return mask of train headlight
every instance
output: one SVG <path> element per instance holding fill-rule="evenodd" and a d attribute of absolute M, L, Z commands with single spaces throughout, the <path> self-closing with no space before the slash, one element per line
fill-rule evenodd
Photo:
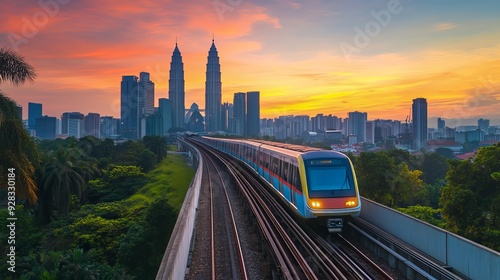
<path fill-rule="evenodd" d="M 357 202 L 353 200 L 348 200 L 350 201 L 346 201 L 346 206 L 348 206 L 352 207 L 357 205 Z"/>
<path fill-rule="evenodd" d="M 312 207 L 316 208 L 320 208 L 321 207 L 321 203 L 318 201 L 311 201 L 311 203 Z"/>

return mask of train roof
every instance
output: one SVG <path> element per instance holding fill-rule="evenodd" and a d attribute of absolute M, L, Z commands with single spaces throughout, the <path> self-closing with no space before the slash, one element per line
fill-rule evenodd
<path fill-rule="evenodd" d="M 260 140 L 253 139 L 249 140 L 241 139 L 215 138 L 210 139 L 218 139 L 223 141 L 244 143 L 247 144 L 282 153 L 294 157 L 301 155 L 305 159 L 314 159 L 319 158 L 330 157 L 347 158 L 347 156 L 341 153 L 329 150 L 324 150 L 317 148 L 299 145 Z"/>
<path fill-rule="evenodd" d="M 318 151 L 322 149 L 317 148 L 299 145 L 285 143 L 275 142 L 263 140 L 251 140 L 251 141 L 271 146 L 278 147 L 285 149 L 299 152 L 303 153 L 311 151 Z"/>
<path fill-rule="evenodd" d="M 336 151 L 328 150 L 317 150 L 319 151 L 314 151 L 302 154 L 302 158 L 305 160 L 317 159 L 326 158 L 348 158 L 347 155 L 344 154 Z"/>

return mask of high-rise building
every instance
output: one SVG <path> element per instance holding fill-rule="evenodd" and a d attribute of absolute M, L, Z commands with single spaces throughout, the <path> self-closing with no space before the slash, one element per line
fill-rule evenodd
<path fill-rule="evenodd" d="M 85 116 L 84 121 L 84 135 L 88 135 L 93 136 L 97 138 L 100 138 L 100 114 L 96 113 L 89 113 Z"/>
<path fill-rule="evenodd" d="M 227 102 L 225 102 L 221 104 L 221 130 L 224 131 L 229 132 L 229 107 L 231 104 Z"/>
<path fill-rule="evenodd" d="M 329 115 L 325 117 L 325 130 L 338 130 L 342 129 L 342 118 L 338 118 L 337 116 L 334 116 L 330 114 Z"/>
<path fill-rule="evenodd" d="M 111 116 L 102 116 L 104 117 L 100 117 L 100 127 L 99 125 L 100 131 L 100 138 L 104 139 L 106 138 L 110 138 L 114 137 L 119 134 L 118 131 L 120 120 Z"/>
<path fill-rule="evenodd" d="M 441 118 L 438 118 L 437 121 L 437 128 L 438 136 L 441 137 L 445 137 L 445 120 Z"/>
<path fill-rule="evenodd" d="M 80 138 L 84 135 L 84 115 L 78 112 L 66 112 L 61 115 L 62 134 L 65 134 L 71 137 Z"/>
<path fill-rule="evenodd" d="M 366 132 L 367 112 L 360 112 L 356 111 L 354 112 L 349 112 L 348 115 L 348 136 L 351 135 L 355 135 L 357 140 L 357 142 L 363 142 L 367 141 L 365 136 Z"/>
<path fill-rule="evenodd" d="M 375 144 L 375 127 L 376 125 L 374 121 L 367 121 L 366 123 L 365 143 Z"/>
<path fill-rule="evenodd" d="M 416 150 L 420 150 L 422 148 L 426 146 L 427 140 L 427 129 L 428 125 L 427 121 L 427 102 L 425 98 L 417 98 L 413 100 L 412 109 L 412 149 Z"/>
<path fill-rule="evenodd" d="M 322 114 L 317 114 L 316 116 L 311 118 L 312 130 L 314 132 L 319 132 L 323 133 L 325 130 L 326 121 L 324 115 Z"/>
<path fill-rule="evenodd" d="M 42 116 L 44 117 L 38 118 L 36 120 L 36 137 L 42 139 L 55 139 L 56 137 L 56 117 Z"/>
<path fill-rule="evenodd" d="M 154 83 L 150 79 L 150 74 L 146 72 L 140 72 L 139 80 L 138 85 L 138 102 L 139 116 L 145 116 L 150 115 L 154 113 L 154 94 L 155 96 L 154 87 Z"/>
<path fill-rule="evenodd" d="M 439 132 L 440 132 L 444 131 L 445 127 L 445 120 L 440 118 L 438 118 L 437 121 L 437 128 Z"/>
<path fill-rule="evenodd" d="M 170 68 L 169 89 L 169 98 L 172 103 L 172 126 L 175 127 L 184 128 L 186 120 L 185 119 L 185 84 L 182 57 L 176 42 L 176 44 L 171 60 Z"/>
<path fill-rule="evenodd" d="M 310 117 L 307 115 L 298 115 L 293 117 L 292 132 L 292 137 L 301 137 L 305 131 L 310 131 L 309 129 Z"/>
<path fill-rule="evenodd" d="M 28 105 L 28 128 L 31 129 L 35 130 L 36 128 L 36 119 L 42 117 L 42 104 L 29 102 Z"/>
<path fill-rule="evenodd" d="M 161 119 L 161 136 L 165 136 L 169 133 L 168 132 L 173 125 L 173 115 L 172 111 L 173 111 L 172 101 L 166 98 L 160 98 L 159 101 L 158 113 Z"/>
<path fill-rule="evenodd" d="M 121 87 L 121 117 L 120 115 L 121 123 L 121 133 L 124 138 L 132 139 L 135 140 L 139 138 L 139 121 L 138 88 L 138 76 L 122 76 Z"/>
<path fill-rule="evenodd" d="M 478 119 L 478 128 L 484 132 L 486 134 L 488 134 L 488 132 L 490 124 L 490 120 L 480 118 L 482 119 Z"/>
<path fill-rule="evenodd" d="M 222 95 L 221 88 L 221 75 L 219 59 L 217 50 L 213 39 L 212 44 L 208 54 L 208 58 L 206 75 L 205 98 L 206 105 L 205 106 L 205 123 L 207 131 L 215 132 L 221 130 L 221 119 L 220 115 L 221 111 L 221 99 Z"/>
<path fill-rule="evenodd" d="M 232 132 L 236 134 L 237 135 L 242 136 L 245 134 L 246 124 L 246 93 L 242 92 L 236 92 L 238 93 L 234 93 L 233 106 L 233 125 Z"/>
<path fill-rule="evenodd" d="M 157 136 L 162 136 L 163 132 L 162 116 L 160 114 L 158 109 L 157 107 L 154 113 L 147 116 L 146 115 L 145 122 L 145 135 L 148 136 L 156 135 Z"/>
<path fill-rule="evenodd" d="M 259 136 L 260 128 L 260 91 L 251 91 L 246 94 L 247 101 L 246 104 L 247 108 L 246 109 L 246 135 L 249 136 L 255 136 L 253 137 Z"/>
<path fill-rule="evenodd" d="M 138 103 L 139 133 L 139 139 L 146 135 L 146 118 L 151 115 L 155 113 L 154 104 L 154 83 L 150 79 L 150 74 L 146 72 L 140 72 L 138 84 Z"/>

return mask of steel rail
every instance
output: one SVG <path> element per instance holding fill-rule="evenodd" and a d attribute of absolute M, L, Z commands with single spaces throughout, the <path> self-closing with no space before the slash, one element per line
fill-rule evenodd
<path fill-rule="evenodd" d="M 247 180 L 247 174 L 242 174 L 238 168 L 237 168 L 222 157 L 218 157 L 224 162 L 226 162 L 230 172 L 235 178 L 242 192 L 247 199 L 261 229 L 265 235 L 269 245 L 274 253 L 281 271 L 286 279 L 302 279 L 304 276 L 308 279 L 317 279 L 312 270 L 297 249 L 282 227 L 278 220 L 274 217 L 273 213 L 266 203 L 254 189 L 252 184 Z M 300 274 L 296 269 L 297 264 L 302 269 Z M 293 255 L 294 262 L 290 256 Z M 286 247 L 282 244 L 286 244 Z"/>
<path fill-rule="evenodd" d="M 217 165 L 208 153 L 211 151 L 205 150 L 202 146 L 201 153 L 205 155 L 208 160 L 206 163 L 210 162 L 217 173 L 221 183 L 221 189 L 226 200 L 229 213 L 227 213 L 225 208 L 222 208 L 224 213 L 224 221 L 228 218 L 230 219 L 230 223 L 224 223 L 228 237 L 232 236 L 235 244 L 231 244 L 231 240 L 227 239 L 231 264 L 232 278 L 235 279 L 240 278 L 245 280 L 248 279 L 241 243 L 239 237 L 235 219 L 230 200 L 225 187 L 223 177 L 221 174 Z M 215 190 L 211 180 L 209 179 L 211 203 L 211 233 L 212 241 L 211 239 L 212 253 L 212 279 L 216 279 L 217 275 L 216 270 L 215 241 L 215 231 L 214 226 L 215 222 L 214 211 L 214 199 L 213 199 Z M 236 258 L 234 252 L 233 245 L 236 247 Z M 238 277 L 238 268 L 242 274 Z M 234 262 L 237 257 L 238 261 L 238 265 Z M 212 178 L 209 171 L 209 178 Z M 207 165 L 207 170 L 211 170 L 210 169 Z"/>
<path fill-rule="evenodd" d="M 390 275 L 386 273 L 384 269 L 383 269 L 372 261 L 370 258 L 363 253 L 343 236 L 340 234 L 336 235 L 339 237 L 342 242 L 348 246 L 350 250 L 354 251 L 359 257 L 363 259 L 364 263 L 367 263 L 371 268 L 375 270 L 378 275 L 378 279 L 379 278 L 388 280 L 393 279 Z M 354 261 L 357 259 L 353 259 Z"/>
<path fill-rule="evenodd" d="M 234 177 L 242 193 L 246 198 L 266 241 L 273 252 L 275 260 L 285 278 L 290 279 L 296 279 L 305 277 L 309 279 L 318 279 L 315 273 L 305 258 L 312 260 L 321 272 L 321 276 L 331 279 L 374 279 L 368 272 L 342 250 L 333 247 L 310 228 L 298 222 L 291 210 L 284 206 L 281 200 L 269 187 L 269 183 L 263 181 L 259 175 L 245 163 L 214 148 L 208 149 L 227 166 L 228 170 Z M 297 247 L 297 241 L 306 253 L 302 253 Z M 386 273 L 381 274 L 383 279 L 390 279 Z M 297 264 L 300 268 L 300 273 L 297 269 Z M 293 241 L 291 236 L 295 237 Z M 286 231 L 283 226 L 287 227 Z"/>

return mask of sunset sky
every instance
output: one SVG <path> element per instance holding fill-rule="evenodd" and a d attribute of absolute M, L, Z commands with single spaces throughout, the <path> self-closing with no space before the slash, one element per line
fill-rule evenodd
<path fill-rule="evenodd" d="M 23 106 L 23 116 L 27 119 L 27 102 L 43 102 L 43 114 L 58 117 L 64 112 L 79 111 L 85 114 L 92 112 L 119 117 L 120 83 L 122 75 L 138 75 L 142 71 L 150 72 L 155 85 L 155 99 L 168 97 L 168 72 L 176 38 L 184 61 L 187 109 L 195 101 L 201 108 L 205 108 L 204 91 L 207 56 L 213 33 L 220 58 L 222 77 L 222 101 L 232 102 L 234 92 L 259 90 L 261 94 L 261 117 L 323 113 L 345 118 L 350 110 L 368 112 L 368 119 L 378 118 L 404 120 L 410 113 L 412 98 L 427 98 L 429 118 L 444 117 L 450 126 L 475 123 L 476 118 L 489 118 L 492 125 L 500 125 L 500 0 L 465 1 L 371 0 L 358 1 L 324 0 L 287 1 L 283 0 L 198 0 L 191 1 L 155 0 L 121 1 L 45 0 L 17 0 L 3 2 L 0 13 L 0 46 L 14 49 L 36 68 L 37 76 L 35 82 L 17 88 L 5 83 L 0 86 L 2 91 Z M 435 121 L 429 120 L 429 127 L 436 127 Z"/>

